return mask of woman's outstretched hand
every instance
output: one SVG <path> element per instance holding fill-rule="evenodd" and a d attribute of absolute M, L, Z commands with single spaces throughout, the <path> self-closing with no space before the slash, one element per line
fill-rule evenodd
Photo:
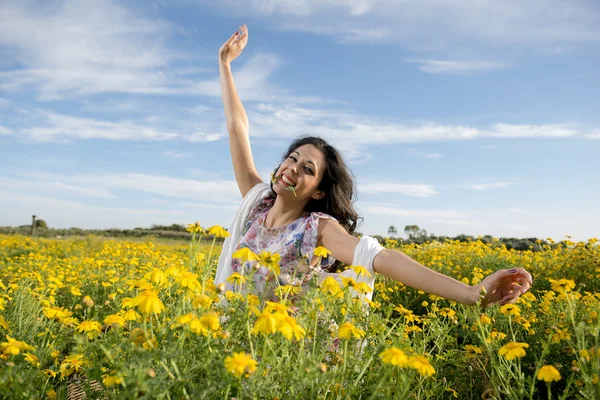
<path fill-rule="evenodd" d="M 485 307 L 497 303 L 501 305 L 516 302 L 519 296 L 529 290 L 532 283 L 532 278 L 531 274 L 522 268 L 517 268 L 513 269 L 508 269 L 500 270 L 484 278 L 482 282 L 474 287 L 481 295 L 481 304 Z"/>
<path fill-rule="evenodd" d="M 239 56 L 242 52 L 247 43 L 248 39 L 248 29 L 245 24 L 242 26 L 240 26 L 239 30 L 226 41 L 222 46 L 219 51 L 219 60 L 223 63 L 228 64 Z"/>

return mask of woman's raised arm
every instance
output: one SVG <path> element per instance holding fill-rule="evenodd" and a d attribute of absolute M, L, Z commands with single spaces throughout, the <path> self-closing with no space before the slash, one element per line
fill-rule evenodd
<path fill-rule="evenodd" d="M 223 102 L 230 142 L 230 149 L 236 180 L 243 198 L 251 188 L 262 181 L 256 169 L 253 159 L 249 137 L 249 125 L 247 115 L 236 89 L 231 70 L 231 62 L 240 55 L 248 41 L 248 30 L 245 24 L 223 44 L 219 51 L 219 67 Z"/>

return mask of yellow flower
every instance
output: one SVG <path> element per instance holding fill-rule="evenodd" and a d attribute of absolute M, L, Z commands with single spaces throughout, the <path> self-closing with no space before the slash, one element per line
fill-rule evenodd
<path fill-rule="evenodd" d="M 201 288 L 201 284 L 197 281 L 198 275 L 191 272 L 185 272 L 178 278 L 178 282 L 182 287 L 187 288 L 190 290 L 194 290 L 199 289 Z"/>
<path fill-rule="evenodd" d="M 481 324 L 490 324 L 492 323 L 491 319 L 487 316 L 485 315 L 481 315 L 479 320 Z"/>
<path fill-rule="evenodd" d="M 537 374 L 537 379 L 539 380 L 543 380 L 546 382 L 558 381 L 562 378 L 558 370 L 554 367 L 550 365 L 545 365 L 540 368 L 540 369 Z"/>
<path fill-rule="evenodd" d="M 31 346 L 24 342 L 16 340 L 11 337 L 7 335 L 6 337 L 9 342 L 4 342 L 0 344 L 3 349 L 3 353 L 6 355 L 18 355 L 22 351 L 33 351 L 36 349 L 32 346 Z"/>
<path fill-rule="evenodd" d="M 565 280 L 564 278 L 559 280 L 549 279 L 551 283 L 552 290 L 553 290 L 560 293 L 566 293 L 571 291 L 576 285 L 574 281 L 566 279 Z"/>
<path fill-rule="evenodd" d="M 361 338 L 365 335 L 365 331 L 362 330 L 358 328 L 351 323 L 349 322 L 344 322 L 339 328 L 338 333 L 338 337 L 341 339 L 350 339 L 353 335 L 356 339 Z"/>
<path fill-rule="evenodd" d="M 353 278 L 341 276 L 342 284 L 344 288 L 349 287 L 353 287 L 356 285 L 356 281 Z"/>
<path fill-rule="evenodd" d="M 293 336 L 297 341 L 304 337 L 306 333 L 304 328 L 298 324 L 294 317 L 290 316 L 284 316 L 279 319 L 279 322 L 277 328 L 278 330 L 286 339 L 291 341 Z"/>
<path fill-rule="evenodd" d="M 101 331 L 101 326 L 99 322 L 86 320 L 87 321 L 83 321 L 77 326 L 76 330 L 81 333 L 86 333 L 89 339 L 93 339 L 99 335 Z"/>
<path fill-rule="evenodd" d="M 194 307 L 208 309 L 212 305 L 213 301 L 210 297 L 204 294 L 199 294 L 201 295 L 196 296 L 193 301 L 192 303 Z"/>
<path fill-rule="evenodd" d="M 216 237 L 223 238 L 230 236 L 230 233 L 223 228 L 223 227 L 216 225 L 215 225 L 208 230 L 208 234 Z"/>
<path fill-rule="evenodd" d="M 242 284 L 246 282 L 246 278 L 236 272 L 235 272 L 229 276 L 226 280 L 229 282 L 237 285 L 238 284 Z"/>
<path fill-rule="evenodd" d="M 435 374 L 435 370 L 434 368 L 425 357 L 421 356 L 414 356 L 409 359 L 409 366 L 415 369 L 420 375 L 425 376 L 431 376 Z"/>
<path fill-rule="evenodd" d="M 274 314 L 267 309 L 266 308 L 263 312 L 258 314 L 258 317 L 253 328 L 253 333 L 272 334 L 276 332 L 277 328 L 277 320 Z"/>
<path fill-rule="evenodd" d="M 321 287 L 324 292 L 333 296 L 338 297 L 343 297 L 343 293 L 339 284 L 336 279 L 330 276 L 326 277 L 321 283 Z"/>
<path fill-rule="evenodd" d="M 291 285 L 285 285 L 275 288 L 274 293 L 280 298 L 285 296 L 286 295 L 295 295 L 299 293 L 300 293 L 301 289 L 300 287 Z"/>
<path fill-rule="evenodd" d="M 197 233 L 202 232 L 202 229 L 198 220 L 196 223 L 192 224 L 188 224 L 186 230 L 191 233 Z"/>
<path fill-rule="evenodd" d="M 443 307 L 439 312 L 442 316 L 451 318 L 455 316 L 456 314 L 457 313 L 453 310 L 447 307 Z"/>
<path fill-rule="evenodd" d="M 154 268 L 149 274 L 146 274 L 145 278 L 147 279 L 151 282 L 158 286 L 162 286 L 166 284 L 167 283 L 167 279 L 164 272 L 158 268 Z"/>
<path fill-rule="evenodd" d="M 138 302 L 137 306 L 142 313 L 149 314 L 159 314 L 166 308 L 158 296 L 158 293 L 153 290 L 146 290 L 139 295 L 134 299 Z"/>
<path fill-rule="evenodd" d="M 372 292 L 372 289 L 367 283 L 363 282 L 358 282 L 353 288 L 355 291 L 361 294 L 366 294 Z"/>
<path fill-rule="evenodd" d="M 398 241 L 394 239 L 386 239 L 385 242 L 386 246 L 391 247 L 393 247 L 397 245 L 398 243 Z"/>
<path fill-rule="evenodd" d="M 235 353 L 231 356 L 226 357 L 224 362 L 226 370 L 234 375 L 239 378 L 245 373 L 250 374 L 254 372 L 257 368 L 257 361 L 253 360 L 251 356 L 243 352 Z"/>
<path fill-rule="evenodd" d="M 119 327 L 123 327 L 126 323 L 126 321 L 124 317 L 120 315 L 116 314 L 112 314 L 114 315 L 109 315 L 104 319 L 104 323 L 108 325 L 118 325 Z"/>
<path fill-rule="evenodd" d="M 243 247 L 236 251 L 232 254 L 232 258 L 240 259 L 243 261 L 241 262 L 250 261 L 257 261 L 259 260 L 259 256 L 254 253 L 253 251 L 246 247 Z"/>
<path fill-rule="evenodd" d="M 112 373 L 102 375 L 103 379 L 102 382 L 104 386 L 109 387 L 117 385 L 120 385 L 123 381 L 119 373 L 114 372 L 110 372 Z"/>
<path fill-rule="evenodd" d="M 24 359 L 32 365 L 36 367 L 38 367 L 40 366 L 40 362 L 38 360 L 37 356 L 34 355 L 30 353 L 24 353 Z"/>
<path fill-rule="evenodd" d="M 197 320 L 199 324 L 200 328 L 200 333 L 204 336 L 208 336 L 210 332 L 217 332 L 220 328 L 220 321 L 217 313 L 211 312 L 203 315 Z M 192 324 L 190 323 L 190 329 Z"/>
<path fill-rule="evenodd" d="M 502 314 L 509 316 L 520 316 L 520 309 L 517 305 L 513 304 L 506 304 L 502 306 L 501 306 L 499 310 Z"/>
<path fill-rule="evenodd" d="M 403 351 L 395 347 L 392 347 L 382 352 L 379 356 L 384 363 L 393 365 L 394 366 L 404 367 L 408 366 L 408 358 Z"/>
<path fill-rule="evenodd" d="M 511 360 L 518 357 L 519 358 L 524 357 L 526 354 L 525 348 L 529 348 L 529 344 L 525 343 L 517 342 L 509 342 L 509 343 L 500 348 L 498 352 L 499 356 L 504 356 L 507 360 Z"/>
<path fill-rule="evenodd" d="M 2 315 L 0 315 L 0 327 L 9 332 L 9 333 L 11 332 L 9 324 L 6 321 Z"/>
<path fill-rule="evenodd" d="M 316 247 L 313 254 L 320 257 L 327 258 L 331 253 L 329 250 L 322 246 L 317 246 L 319 247 Z"/>
<path fill-rule="evenodd" d="M 367 269 L 361 266 L 351 266 L 351 267 L 357 275 L 358 276 L 360 276 L 371 277 L 372 275 Z"/>
<path fill-rule="evenodd" d="M 483 354 L 483 349 L 479 347 L 471 345 L 464 345 L 465 349 L 467 352 L 467 357 L 472 358 L 470 357 L 474 357 L 477 355 Z"/>
<path fill-rule="evenodd" d="M 123 316 L 126 321 L 136 321 L 142 318 L 141 317 L 135 310 L 129 310 L 125 312 Z"/>
<path fill-rule="evenodd" d="M 79 288 L 75 287 L 71 287 L 70 289 L 71 293 L 75 296 L 81 296 L 82 294 L 82 293 Z"/>
<path fill-rule="evenodd" d="M 86 362 L 82 355 L 78 354 L 66 357 L 64 361 L 61 364 L 59 369 L 61 374 L 61 378 L 70 376 L 73 372 L 77 372 L 83 367 Z"/>
<path fill-rule="evenodd" d="M 279 263 L 281 258 L 279 254 L 269 252 L 264 250 L 259 255 L 260 261 L 259 259 L 259 264 L 271 270 L 278 276 L 280 275 L 280 267 Z"/>

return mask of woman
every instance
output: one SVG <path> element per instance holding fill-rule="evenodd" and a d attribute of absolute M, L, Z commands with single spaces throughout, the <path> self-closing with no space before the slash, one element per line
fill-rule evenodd
<path fill-rule="evenodd" d="M 351 174 L 336 150 L 320 138 L 308 137 L 292 143 L 281 164 L 275 171 L 270 186 L 263 182 L 254 165 L 249 138 L 247 116 L 236 90 L 231 70 L 231 62 L 240 55 L 248 41 L 248 28 L 244 25 L 219 50 L 219 64 L 223 101 L 230 141 L 230 147 L 236 179 L 244 200 L 229 230 L 231 235 L 224 244 L 220 258 L 215 284 L 222 284 L 234 271 L 243 273 L 246 266 L 231 255 L 237 250 L 247 247 L 255 253 L 266 251 L 281 254 L 280 266 L 282 279 L 294 283 L 304 283 L 312 268 L 317 269 L 321 260 L 320 280 L 330 275 L 336 278 L 343 276 L 366 282 L 372 288 L 374 277 L 369 277 L 370 272 L 377 272 L 411 287 L 471 306 L 481 299 L 482 305 L 514 303 L 522 293 L 527 291 L 532 283 L 531 275 L 522 268 L 498 271 L 485 278 L 480 284 L 471 286 L 429 269 L 399 251 L 381 248 L 374 238 L 364 237 L 359 239 L 351 235 L 356 227 L 358 217 L 352 206 L 353 184 Z M 369 273 L 351 269 L 340 274 L 325 273 L 322 268 L 331 265 L 334 260 L 364 267 Z M 258 292 L 269 289 L 270 274 L 268 268 L 260 267 L 253 277 Z M 316 246 L 322 246 L 331 252 L 331 257 L 314 255 Z"/>

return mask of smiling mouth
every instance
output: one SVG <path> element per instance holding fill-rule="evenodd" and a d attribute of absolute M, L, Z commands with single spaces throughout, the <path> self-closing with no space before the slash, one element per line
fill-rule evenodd
<path fill-rule="evenodd" d="M 285 175 L 281 175 L 281 179 L 286 185 L 291 186 L 296 186 L 296 183 L 294 182 Z"/>

